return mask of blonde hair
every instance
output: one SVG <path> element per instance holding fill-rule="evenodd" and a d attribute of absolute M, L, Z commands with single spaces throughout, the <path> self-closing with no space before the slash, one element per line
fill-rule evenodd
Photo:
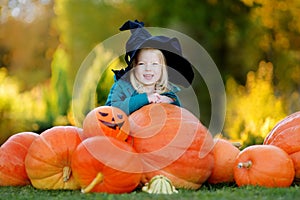
<path fill-rule="evenodd" d="M 153 52 L 157 54 L 161 59 L 162 69 L 162 73 L 160 78 L 156 84 L 155 85 L 155 92 L 156 92 L 160 94 L 165 92 L 169 90 L 168 74 L 165 56 L 163 54 L 159 49 L 149 48 L 144 48 L 148 50 L 153 50 Z M 142 49 L 140 50 L 139 50 L 137 54 L 133 60 L 132 65 L 132 69 L 130 72 L 130 81 L 135 90 L 139 93 L 144 93 L 145 91 L 145 87 L 144 89 L 143 84 L 138 81 L 134 74 L 135 67 L 137 63 L 137 59 L 138 55 Z"/>

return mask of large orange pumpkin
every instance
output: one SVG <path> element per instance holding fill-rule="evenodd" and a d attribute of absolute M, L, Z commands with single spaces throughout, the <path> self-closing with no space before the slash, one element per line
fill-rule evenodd
<path fill-rule="evenodd" d="M 124 141 L 126 140 L 128 136 L 130 131 L 130 127 L 128 119 L 128 116 L 120 109 L 116 107 L 108 106 L 101 106 L 96 108 L 95 108 L 91 111 L 88 113 L 83 122 L 83 134 L 85 139 L 89 137 L 96 136 L 102 136 L 104 135 L 114 137 L 120 140 Z"/>
<path fill-rule="evenodd" d="M 212 151 L 214 158 L 214 166 L 211 174 L 208 180 L 208 183 L 214 184 L 221 183 L 229 183 L 234 182 L 234 178 L 233 171 L 234 165 L 236 158 L 240 152 L 240 150 L 236 147 L 229 141 L 225 139 L 218 138 L 214 138 L 214 147 Z"/>
<path fill-rule="evenodd" d="M 139 157 L 133 148 L 127 143 L 108 136 L 107 137 L 101 136 L 94 136 L 96 137 L 89 138 L 83 141 L 74 152 L 72 160 L 72 166 L 73 174 L 80 184 L 83 192 L 85 193 L 90 192 L 117 193 L 127 193 L 132 191 L 137 187 L 140 182 L 142 170 L 142 166 Z"/>
<path fill-rule="evenodd" d="M 144 175 L 142 180 L 143 184 L 147 182 L 156 175 L 163 175 L 170 179 L 176 188 L 197 189 L 205 182 L 210 175 L 212 171 L 214 159 L 211 150 L 213 147 L 213 140 L 211 135 L 208 131 L 192 113 L 185 109 L 171 104 L 150 104 L 136 111 L 129 116 L 131 131 L 133 138 L 133 146 L 140 155 L 144 168 Z"/>
<path fill-rule="evenodd" d="M 293 162 L 287 153 L 278 147 L 271 145 L 253 145 L 248 147 L 241 151 L 237 158 L 235 163 L 234 174 L 234 178 L 238 186 L 251 185 L 257 186 L 272 187 L 288 187 L 292 184 L 295 173 L 294 169 Z"/>
<path fill-rule="evenodd" d="M 82 131 L 82 129 L 72 126 L 55 126 L 41 133 L 39 137 L 34 141 L 28 150 L 28 153 L 25 159 L 25 165 L 28 176 L 30 179 L 32 184 L 35 188 L 42 189 L 78 189 L 79 187 L 78 183 L 74 178 L 71 169 L 71 160 L 73 153 L 81 141 L 80 135 Z"/>
<path fill-rule="evenodd" d="M 20 132 L 9 137 L 0 148 L 0 186 L 22 186 L 30 184 L 30 181 L 27 175 L 25 168 L 25 158 L 27 154 L 28 149 L 32 142 L 39 136 L 37 133 L 29 132 Z"/>
<path fill-rule="evenodd" d="M 287 152 L 293 160 L 295 169 L 295 181 L 300 181 L 300 112 L 296 112 L 288 116 L 276 124 L 274 127 L 266 137 L 264 141 L 264 144 L 269 144 L 277 146 L 281 148 Z"/>

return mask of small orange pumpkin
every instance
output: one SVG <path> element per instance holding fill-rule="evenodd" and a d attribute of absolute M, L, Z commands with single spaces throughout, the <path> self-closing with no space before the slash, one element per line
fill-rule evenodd
<path fill-rule="evenodd" d="M 225 139 L 218 138 L 214 138 L 214 146 L 212 151 L 214 158 L 214 166 L 212 172 L 212 173 L 207 181 L 212 184 L 225 183 L 229 183 L 234 182 L 234 178 L 233 171 L 234 165 L 236 158 L 240 152 L 240 150 L 236 147 L 229 141 Z"/>
<path fill-rule="evenodd" d="M 234 170 L 234 178 L 238 186 L 251 185 L 257 186 L 272 187 L 288 187 L 292 184 L 294 177 L 295 173 L 294 169 L 293 162 L 287 153 L 280 148 L 272 145 L 254 145 L 248 147 L 241 151 L 236 160 Z"/>
<path fill-rule="evenodd" d="M 79 189 L 79 186 L 77 182 L 74 178 L 71 169 L 71 160 L 73 153 L 81 141 L 81 135 L 82 129 L 72 126 L 55 126 L 41 133 L 39 137 L 35 140 L 32 143 L 28 150 L 27 155 L 25 159 L 25 163 L 26 171 L 31 182 L 34 187 L 40 189 Z"/>
<path fill-rule="evenodd" d="M 89 137 L 96 136 L 102 136 L 104 135 L 114 137 L 120 140 L 125 141 L 127 138 L 129 134 L 130 128 L 128 117 L 122 110 L 116 107 L 108 106 L 101 106 L 96 108 L 95 108 L 91 111 L 88 113 L 83 122 L 83 134 L 85 139 Z"/>
<path fill-rule="evenodd" d="M 144 168 L 143 183 L 149 182 L 151 178 L 157 175 L 163 175 L 170 179 L 176 188 L 197 189 L 207 180 L 211 173 L 214 161 L 211 151 L 213 147 L 213 140 L 211 135 L 208 131 L 192 113 L 185 109 L 171 104 L 150 104 L 136 111 L 129 116 L 131 131 L 133 138 L 133 146 L 140 155 Z"/>
<path fill-rule="evenodd" d="M 33 132 L 20 132 L 9 137 L 0 148 L 0 186 L 22 186 L 30 184 L 30 181 L 27 175 L 25 168 L 25 158 L 27 154 L 28 149 L 31 144 L 39 135 Z"/>
<path fill-rule="evenodd" d="M 279 147 L 288 153 L 292 159 L 294 164 L 295 170 L 295 181 L 299 181 L 300 179 L 300 111 L 292 114 L 280 121 L 276 124 L 266 137 L 263 144 L 270 145 L 274 145 Z"/>
<path fill-rule="evenodd" d="M 72 166 L 73 174 L 80 184 L 83 193 L 92 192 L 115 193 L 127 193 L 133 191 L 138 185 L 141 179 L 142 167 L 139 157 L 135 150 L 127 143 L 108 136 L 109 137 L 99 136 L 94 136 L 96 137 L 89 138 L 83 141 L 77 148 L 73 155 L 72 162 Z"/>

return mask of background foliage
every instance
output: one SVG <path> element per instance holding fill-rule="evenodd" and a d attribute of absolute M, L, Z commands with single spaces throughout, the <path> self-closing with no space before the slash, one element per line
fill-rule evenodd
<path fill-rule="evenodd" d="M 231 139 L 244 141 L 246 145 L 257 143 L 261 143 L 266 133 L 281 119 L 287 115 L 300 109 L 300 24 L 299 20 L 300 6 L 300 0 L 205 0 L 201 1 L 193 0 L 167 0 L 163 1 L 153 0 L 112 0 L 5 0 L 1 2 L 0 25 L 0 122 L 0 144 L 12 134 L 22 131 L 31 131 L 40 132 L 54 125 L 74 124 L 71 102 L 75 77 L 82 62 L 98 43 L 118 33 L 120 25 L 128 19 L 144 21 L 146 26 L 163 27 L 176 30 L 190 36 L 201 44 L 211 56 L 217 65 L 222 75 L 226 87 L 227 99 L 226 118 L 223 135 Z M 192 88 L 197 91 L 201 112 L 201 120 L 205 125 L 209 125 L 210 113 L 210 102 L 208 93 L 203 83 L 195 81 Z M 100 81 L 95 94 L 82 94 L 82 98 L 96 98 L 99 105 L 103 104 L 112 82 L 112 73 L 108 69 Z M 99 63 L 108 57 L 104 57 L 100 51 L 96 56 Z M 122 66 L 122 60 L 117 60 L 113 66 Z"/>

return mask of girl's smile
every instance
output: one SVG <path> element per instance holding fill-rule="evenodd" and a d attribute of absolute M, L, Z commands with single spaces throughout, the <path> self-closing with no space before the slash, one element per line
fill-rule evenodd
<path fill-rule="evenodd" d="M 143 76 L 146 80 L 150 80 L 155 76 L 152 74 L 144 74 Z"/>

